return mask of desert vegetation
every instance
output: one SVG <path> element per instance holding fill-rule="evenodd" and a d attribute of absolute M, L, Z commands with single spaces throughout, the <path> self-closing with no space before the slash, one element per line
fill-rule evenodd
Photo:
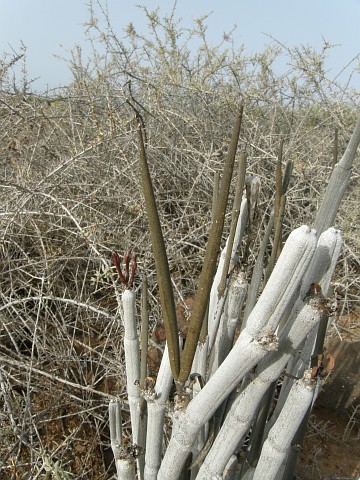
<path fill-rule="evenodd" d="M 191 400 L 172 381 L 163 335 L 164 302 L 157 270 L 159 262 L 149 218 L 148 202 L 141 177 L 141 157 L 148 166 L 166 251 L 168 270 L 181 337 L 186 336 L 190 317 L 217 208 L 230 151 L 235 163 L 229 176 L 229 196 L 216 251 L 223 250 L 237 215 L 245 223 L 230 265 L 248 287 L 255 271 L 260 272 L 256 291 L 241 304 L 239 283 L 229 297 L 234 298 L 233 335 L 242 338 L 240 318 L 248 318 L 269 284 L 273 268 L 282 275 L 279 252 L 296 237 L 311 237 L 310 253 L 297 280 L 304 282 L 301 294 L 304 299 L 314 279 L 305 276 L 321 233 L 330 229 L 338 261 L 332 280 L 324 279 L 323 292 L 329 298 L 331 325 L 327 335 L 359 330 L 356 313 L 359 306 L 359 164 L 353 140 L 354 167 L 349 172 L 349 183 L 334 221 L 328 225 L 321 206 L 333 169 L 343 155 L 359 118 L 359 92 L 351 87 L 350 79 L 358 73 L 358 58 L 348 65 L 338 78 L 326 71 L 326 60 L 333 47 L 325 43 L 319 52 L 305 46 L 290 49 L 271 38 L 265 52 L 251 56 L 233 42 L 231 31 L 215 46 L 206 38 L 206 17 L 194 21 L 192 29 L 184 29 L 173 14 L 161 19 L 156 12 L 143 9 L 149 23 L 148 32 L 139 32 L 130 24 L 122 40 L 113 30 L 105 10 L 90 3 L 86 34 L 94 49 L 91 59 L 84 59 L 80 47 L 75 47 L 68 62 L 74 80 L 57 91 L 36 92 L 26 73 L 26 56 L 3 56 L 0 65 L 1 176 L 0 339 L 0 465 L 1 479 L 99 479 L 116 478 L 114 454 L 118 453 L 119 478 L 142 478 L 147 450 L 131 427 L 147 418 L 163 415 L 161 446 L 170 447 L 167 462 L 171 465 L 172 431 L 177 394 Z M 264 423 L 260 412 L 252 427 L 244 426 L 244 441 L 232 460 L 234 478 L 244 478 L 238 467 L 248 456 L 247 446 L 253 441 L 252 462 L 259 460 L 259 445 L 265 440 L 255 427 Z M 142 342 L 138 349 L 140 382 L 129 381 L 125 366 L 126 342 L 137 341 L 141 329 Z M 259 355 L 243 374 L 244 387 L 269 366 Z M 281 376 L 286 364 L 266 378 L 273 383 L 272 395 L 280 399 L 278 378 L 287 386 L 294 379 Z M 354 413 L 348 426 L 348 449 L 355 448 L 354 438 L 358 440 L 358 419 Z M 172 373 L 176 380 L 181 366 L 172 340 Z M 207 378 L 196 370 L 190 387 L 198 391 Z M 206 478 L 199 468 L 210 447 L 192 468 L 192 477 Z M 207 365 L 215 371 L 229 352 L 225 350 Z M 217 409 L 211 427 L 218 434 L 223 414 Z M 201 452 L 208 436 L 206 425 L 195 447 Z M 128 315 L 138 323 L 125 333 L 124 322 Z M 275 405 L 269 393 L 261 405 L 271 410 Z M 273 335 L 281 333 L 276 322 L 264 333 Z M 194 460 L 185 458 L 183 478 L 189 478 L 188 467 Z M 184 372 L 179 384 L 187 386 L 189 372 Z M 275 67 L 279 59 L 285 59 L 283 73 Z M 315 467 L 308 478 L 323 478 Z M 240 208 L 243 186 L 248 204 Z M 24 75 L 13 75 L 14 68 L 20 65 Z M 274 364 L 276 352 L 269 352 L 267 359 Z M 311 351 L 304 360 L 308 372 Z M 302 225 L 318 228 L 316 235 Z M 129 266 L 129 278 L 120 279 Z M 274 216 L 275 230 L 270 227 Z"/>

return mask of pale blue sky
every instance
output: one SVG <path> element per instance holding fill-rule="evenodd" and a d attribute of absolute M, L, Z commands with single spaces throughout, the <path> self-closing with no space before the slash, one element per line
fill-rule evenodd
<path fill-rule="evenodd" d="M 223 31 L 229 31 L 236 24 L 235 40 L 239 45 L 244 44 L 246 52 L 251 53 L 261 51 L 271 40 L 264 34 L 270 34 L 281 42 L 289 46 L 304 44 L 320 48 L 324 39 L 331 44 L 340 45 L 331 51 L 328 65 L 332 70 L 334 76 L 354 57 L 360 53 L 360 0 L 303 0 L 299 1 L 287 0 L 178 0 L 176 12 L 178 17 L 182 17 L 185 28 L 191 25 L 191 19 L 206 13 L 213 12 L 208 20 L 210 41 L 216 43 L 221 39 Z M 56 59 L 55 55 L 69 57 L 68 51 L 77 43 L 81 45 L 85 53 L 89 50 L 84 35 L 84 24 L 88 18 L 88 0 L 0 0 L 0 54 L 11 53 L 12 49 L 19 52 L 20 40 L 27 46 L 28 70 L 31 77 L 40 77 L 34 85 L 36 89 L 43 90 L 48 84 L 50 88 L 67 83 L 71 77 L 66 63 Z M 143 13 L 136 5 L 145 4 L 151 9 L 160 6 L 160 13 L 170 13 L 174 1 L 146 0 L 107 0 L 112 24 L 119 37 L 124 35 L 123 30 L 129 22 L 133 22 L 138 31 L 146 31 L 146 22 Z M 354 77 L 353 85 L 360 90 L 360 77 L 359 73 Z"/>

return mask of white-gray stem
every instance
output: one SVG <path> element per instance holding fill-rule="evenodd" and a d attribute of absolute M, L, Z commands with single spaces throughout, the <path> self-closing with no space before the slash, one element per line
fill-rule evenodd
<path fill-rule="evenodd" d="M 284 311 L 294 299 L 295 293 L 299 292 L 301 281 L 311 261 L 316 245 L 316 237 L 315 232 L 304 226 L 295 230 L 288 238 L 281 255 L 263 293 L 249 318 L 246 329 L 242 332 L 230 353 L 202 390 L 194 397 L 184 412 L 179 412 L 178 417 L 174 424 L 173 434 L 159 471 L 158 480 L 168 480 L 177 478 L 190 451 L 197 433 L 203 424 L 209 420 L 217 408 L 241 380 L 269 351 L 277 346 L 273 333 Z M 278 267 L 278 273 L 274 274 Z"/>
<path fill-rule="evenodd" d="M 356 125 L 344 154 L 339 162 L 335 166 L 333 170 L 324 196 L 320 207 L 317 213 L 314 227 L 317 231 L 319 235 L 328 228 L 334 225 L 335 218 L 340 204 L 343 198 L 349 184 L 353 162 L 357 148 L 360 142 L 360 118 L 359 118 Z"/>
<path fill-rule="evenodd" d="M 159 467 L 161 462 L 163 446 L 163 437 L 165 410 L 173 380 L 168 352 L 167 343 L 166 345 L 155 385 L 154 392 L 150 392 L 147 401 L 148 414 L 147 431 L 147 438 L 145 458 L 145 469 L 144 476 L 145 480 L 156 480 Z"/>
<path fill-rule="evenodd" d="M 140 398 L 140 390 L 138 384 L 140 377 L 140 353 L 139 340 L 137 331 L 136 320 L 135 299 L 136 297 L 134 289 L 126 289 L 122 295 L 122 301 L 124 321 L 124 344 L 125 360 L 127 384 L 127 391 L 129 403 L 133 439 L 133 443 L 138 443 L 139 424 L 140 414 L 139 404 Z"/>
<path fill-rule="evenodd" d="M 311 370 L 306 370 L 303 378 L 295 382 L 289 394 L 289 396 L 276 422 L 270 431 L 268 437 L 263 446 L 259 460 L 254 473 L 253 480 L 274 480 L 278 471 L 285 459 L 291 442 L 301 422 L 313 400 L 315 387 L 317 381 L 311 378 Z"/>

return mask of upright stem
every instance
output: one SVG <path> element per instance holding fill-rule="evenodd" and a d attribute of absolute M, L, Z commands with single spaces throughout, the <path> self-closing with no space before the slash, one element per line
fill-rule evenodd
<path fill-rule="evenodd" d="M 194 308 L 192 314 L 181 362 L 181 369 L 178 381 L 183 384 L 188 378 L 191 368 L 203 321 L 206 311 L 209 296 L 216 267 L 217 260 L 219 252 L 230 186 L 239 137 L 243 111 L 242 107 L 237 116 L 234 127 L 227 158 L 225 164 L 218 200 L 218 206 L 211 227 L 202 270 L 200 275 L 198 288 Z"/>
<path fill-rule="evenodd" d="M 261 243 L 259 252 L 252 272 L 252 276 L 247 298 L 246 303 L 241 329 L 245 328 L 247 320 L 250 314 L 256 303 L 257 298 L 261 281 L 264 261 L 264 257 L 266 249 L 270 236 L 273 226 L 274 220 L 274 216 L 272 212 L 265 229 L 263 238 Z"/>
<path fill-rule="evenodd" d="M 140 165 L 142 186 L 145 199 L 145 203 L 152 242 L 152 246 L 157 276 L 166 336 L 169 352 L 169 357 L 173 376 L 176 380 L 179 376 L 180 364 L 180 355 L 178 339 L 178 331 L 175 304 L 166 250 L 153 188 L 149 170 L 143 136 L 141 119 L 137 112 L 138 130 L 138 135 L 140 151 Z"/>
<path fill-rule="evenodd" d="M 147 398 L 148 404 L 147 440 L 145 458 L 145 480 L 156 480 L 158 471 L 161 461 L 163 446 L 164 424 L 165 412 L 169 394 L 172 384 L 172 377 L 168 353 L 168 349 L 166 344 L 164 353 L 153 392 L 149 392 L 150 396 Z"/>
<path fill-rule="evenodd" d="M 337 162 L 338 156 L 338 129 L 336 126 L 334 134 L 334 140 L 333 157 L 332 164 L 332 168 L 333 170 Z"/>
<path fill-rule="evenodd" d="M 226 253 L 223 269 L 222 276 L 220 282 L 218 286 L 218 290 L 219 296 L 223 295 L 225 290 L 228 273 L 232 251 L 232 248 L 235 236 L 240 211 L 242 194 L 244 189 L 245 182 L 246 166 L 246 154 L 244 151 L 240 153 L 238 175 L 235 195 L 232 212 L 231 226 L 230 233 L 228 239 L 228 247 Z"/>
<path fill-rule="evenodd" d="M 315 386 L 316 382 L 311 378 L 311 371 L 306 371 L 303 378 L 295 382 L 291 390 L 287 401 L 276 422 L 270 431 L 267 439 L 264 444 L 255 472 L 253 478 L 255 480 L 261 480 L 265 478 L 270 480 L 275 479 L 276 475 L 282 464 L 286 459 L 288 447 L 309 407 L 315 396 Z"/>
<path fill-rule="evenodd" d="M 141 350 L 140 373 L 140 387 L 143 388 L 144 382 L 146 376 L 147 370 L 147 360 L 148 338 L 148 326 L 149 316 L 148 293 L 148 288 L 147 279 L 145 275 L 142 282 L 141 311 L 141 331 L 140 338 Z"/>
<path fill-rule="evenodd" d="M 295 295 L 299 290 L 305 273 L 308 269 L 316 247 L 316 234 L 307 227 L 303 226 L 292 232 L 289 236 L 272 275 L 248 320 L 246 328 L 241 334 L 225 360 L 199 393 L 191 400 L 185 411 L 179 413 L 180 418 L 174 430 L 159 471 L 158 480 L 168 480 L 176 478 L 181 471 L 197 434 L 200 429 L 212 416 L 220 405 L 240 382 L 271 349 L 276 348 L 277 340 L 273 334 L 283 314 L 295 300 Z"/>
<path fill-rule="evenodd" d="M 326 191 L 319 209 L 317 213 L 314 227 L 319 235 L 334 224 L 335 218 L 341 201 L 347 189 L 350 179 L 353 161 L 360 141 L 360 118 L 359 118 L 350 139 L 347 147 L 340 161 L 335 166 L 332 172 Z"/>
<path fill-rule="evenodd" d="M 217 208 L 219 191 L 220 180 L 220 176 L 218 171 L 214 173 L 214 182 L 213 189 L 212 208 L 212 214 L 211 219 L 213 220 L 215 216 L 216 208 Z"/>
<path fill-rule="evenodd" d="M 282 225 L 284 216 L 286 201 L 286 193 L 289 183 L 292 170 L 292 162 L 287 162 L 284 177 L 282 175 L 282 167 L 281 167 L 283 156 L 283 140 L 280 145 L 280 149 L 276 169 L 276 190 L 274 212 L 274 240 L 271 255 L 265 277 L 265 283 L 266 283 L 274 267 L 276 260 L 281 253 L 282 241 Z"/>
<path fill-rule="evenodd" d="M 124 322 L 124 347 L 127 385 L 127 389 L 129 404 L 132 431 L 134 443 L 138 443 L 140 412 L 139 408 L 140 396 L 140 391 L 137 382 L 139 382 L 140 376 L 140 355 L 139 342 L 136 323 L 135 290 L 133 289 L 126 289 L 122 294 L 122 299 Z"/>

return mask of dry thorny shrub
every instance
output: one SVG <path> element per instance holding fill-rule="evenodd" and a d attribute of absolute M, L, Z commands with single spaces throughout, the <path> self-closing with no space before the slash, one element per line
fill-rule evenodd
<path fill-rule="evenodd" d="M 0 151 L 1 170 L 0 349 L 1 416 L 0 469 L 2 478 L 44 478 L 47 471 L 61 478 L 109 478 L 111 474 L 107 420 L 107 401 L 115 394 L 125 399 L 121 324 L 117 310 L 115 277 L 109 262 L 111 251 L 130 247 L 138 254 L 139 273 L 149 276 L 152 325 L 160 318 L 153 261 L 138 172 L 136 139 L 131 104 L 142 112 L 146 125 L 148 153 L 178 302 L 193 294 L 201 264 L 211 216 L 213 174 L 220 169 L 226 150 L 234 114 L 240 103 L 245 103 L 245 120 L 240 145 L 248 152 L 248 175 L 260 176 L 262 187 L 246 268 L 250 274 L 266 221 L 273 205 L 275 165 L 281 139 L 285 139 L 284 160 L 292 160 L 294 165 L 284 224 L 284 237 L 302 222 L 310 225 L 332 168 L 336 129 L 338 156 L 342 154 L 358 114 L 359 104 L 357 94 L 323 75 L 327 46 L 319 54 L 303 47 L 289 51 L 275 42 L 262 54 L 249 57 L 229 43 L 229 48 L 208 46 L 204 32 L 204 19 L 196 22 L 188 37 L 203 41 L 193 57 L 177 43 L 175 18 L 159 19 L 154 12 L 146 12 L 150 21 L 149 37 L 139 36 L 132 25 L 128 30 L 127 43 L 121 43 L 108 25 L 100 37 L 107 54 L 94 53 L 92 65 L 83 66 L 78 48 L 70 62 L 74 82 L 60 90 L 42 95 L 31 93 L 27 84 L 11 84 L 11 61 L 2 62 L 0 109 L 1 134 Z M 359 245 L 354 226 L 359 224 L 359 171 L 357 163 L 349 193 L 337 221 L 346 241 L 336 280 L 344 312 L 356 307 L 359 294 Z M 290 67 L 286 74 L 275 74 L 272 63 L 281 55 L 287 55 Z M 100 25 L 92 16 L 90 32 L 99 33 Z"/>

